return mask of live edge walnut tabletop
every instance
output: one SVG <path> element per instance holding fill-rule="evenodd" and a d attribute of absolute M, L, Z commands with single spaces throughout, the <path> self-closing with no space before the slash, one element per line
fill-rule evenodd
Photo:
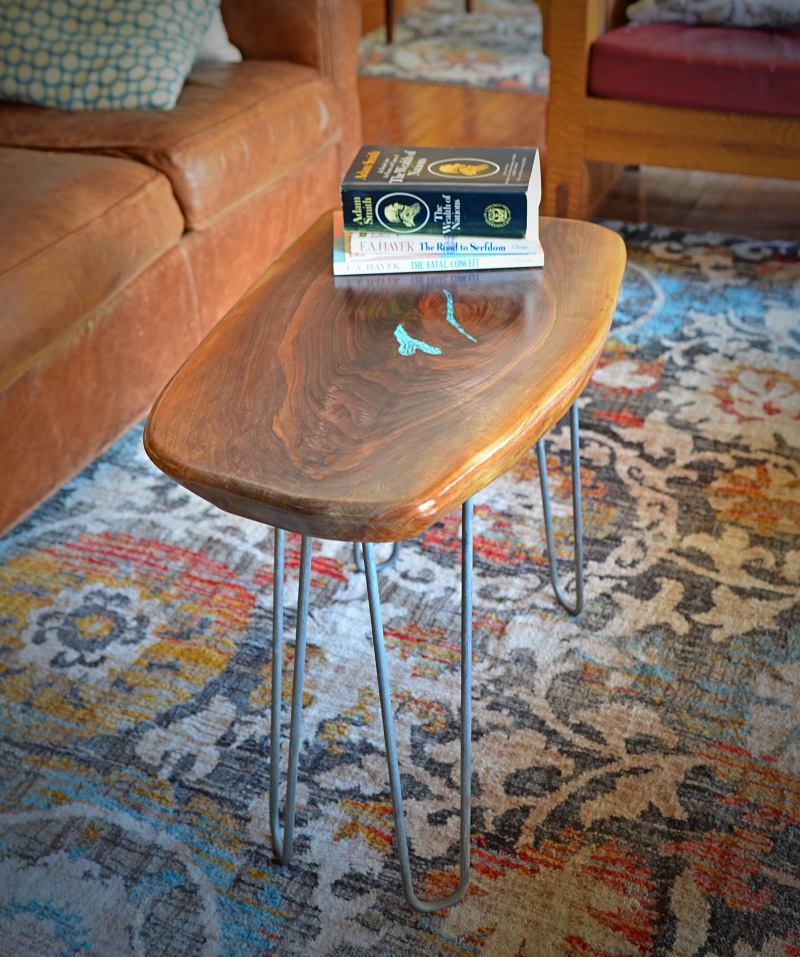
<path fill-rule="evenodd" d="M 472 550 L 472 497 L 531 448 L 572 407 L 573 415 L 573 469 L 577 460 L 577 398 L 590 377 L 606 340 L 622 279 L 626 253 L 621 238 L 606 228 L 583 222 L 542 218 L 540 232 L 546 266 L 536 269 L 340 278 L 332 275 L 332 218 L 326 213 L 262 277 L 189 358 L 158 398 L 145 427 L 144 446 L 155 464 L 182 485 L 225 510 L 276 527 L 273 615 L 270 819 L 276 857 L 283 862 L 291 856 L 310 574 L 311 536 L 362 543 L 402 880 L 408 903 L 421 910 L 437 910 L 458 901 L 468 886 Z M 461 846 L 459 887 L 444 900 L 419 900 L 413 892 L 386 667 L 373 542 L 398 542 L 418 535 L 458 506 L 462 508 Z M 284 832 L 279 832 L 278 809 L 284 535 L 287 530 L 303 535 Z"/>

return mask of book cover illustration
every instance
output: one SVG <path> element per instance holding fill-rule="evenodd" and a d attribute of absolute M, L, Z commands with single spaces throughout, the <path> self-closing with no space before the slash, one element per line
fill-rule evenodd
<path fill-rule="evenodd" d="M 456 148 L 363 146 L 342 181 L 341 190 L 345 229 L 357 231 L 373 231 L 403 234 L 422 233 L 455 236 L 538 238 L 538 209 L 541 197 L 540 153 L 534 147 Z"/>

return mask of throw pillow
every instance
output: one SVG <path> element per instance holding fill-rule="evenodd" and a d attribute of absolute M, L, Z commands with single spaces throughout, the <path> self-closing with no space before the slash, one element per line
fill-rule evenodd
<path fill-rule="evenodd" d="M 197 58 L 197 62 L 238 62 L 242 60 L 241 52 L 229 40 L 220 9 L 216 8 L 213 13 L 208 29 L 203 40 L 201 48 Z"/>
<path fill-rule="evenodd" d="M 638 0 L 627 7 L 626 13 L 630 21 L 635 23 L 676 22 L 693 25 L 712 25 L 782 29 L 800 29 L 800 2 L 796 0 Z"/>
<path fill-rule="evenodd" d="M 0 7 L 0 98 L 71 110 L 173 108 L 197 54 L 218 0 L 2 0 Z"/>

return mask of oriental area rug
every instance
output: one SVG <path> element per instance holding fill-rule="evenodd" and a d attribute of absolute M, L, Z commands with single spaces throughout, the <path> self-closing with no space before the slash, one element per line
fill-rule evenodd
<path fill-rule="evenodd" d="M 402 12 L 395 17 L 393 43 L 386 44 L 386 27 L 382 26 L 362 37 L 359 52 L 359 73 L 364 76 L 401 80 L 468 86 L 486 89 L 546 94 L 549 87 L 549 61 L 542 51 L 542 22 L 540 10 L 533 0 L 473 0 L 473 11 L 467 14 L 463 0 L 424 0 L 406 13 Z"/>
<path fill-rule="evenodd" d="M 148 462 L 137 427 L 0 542 L 0 953 L 6 957 L 219 957 L 652 957 L 797 957 L 800 936 L 800 247 L 612 222 L 626 240 L 630 260 L 607 349 L 580 402 L 587 607 L 573 619 L 556 603 L 550 586 L 534 452 L 476 497 L 471 882 L 466 898 L 445 912 L 421 916 L 406 905 L 397 861 L 364 583 L 347 544 L 316 543 L 314 556 L 294 861 L 281 867 L 273 859 L 267 809 L 268 790 L 272 531 L 221 512 L 172 483 Z M 459 515 L 453 515 L 405 545 L 395 566 L 380 575 L 392 694 L 416 888 L 420 894 L 441 895 L 453 886 L 458 841 Z M 568 429 L 562 423 L 547 438 L 547 458 L 562 583 L 573 588 Z M 286 634 L 283 694 L 288 703 L 294 644 Z M 297 579 L 298 541 L 289 538 L 288 576 Z M 294 614 L 292 581 L 287 589 L 287 632 Z"/>

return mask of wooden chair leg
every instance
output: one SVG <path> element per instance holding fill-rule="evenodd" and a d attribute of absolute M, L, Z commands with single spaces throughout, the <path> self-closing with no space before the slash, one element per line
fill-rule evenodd
<path fill-rule="evenodd" d="M 543 215 L 574 219 L 584 219 L 587 215 L 587 183 L 588 177 L 586 164 L 579 150 L 560 141 L 556 131 L 548 144 L 547 169 L 543 176 L 544 184 L 541 212 Z"/>
<path fill-rule="evenodd" d="M 386 32 L 387 44 L 391 44 L 393 40 L 394 2 L 394 0 L 385 0 L 385 14 Z"/>

